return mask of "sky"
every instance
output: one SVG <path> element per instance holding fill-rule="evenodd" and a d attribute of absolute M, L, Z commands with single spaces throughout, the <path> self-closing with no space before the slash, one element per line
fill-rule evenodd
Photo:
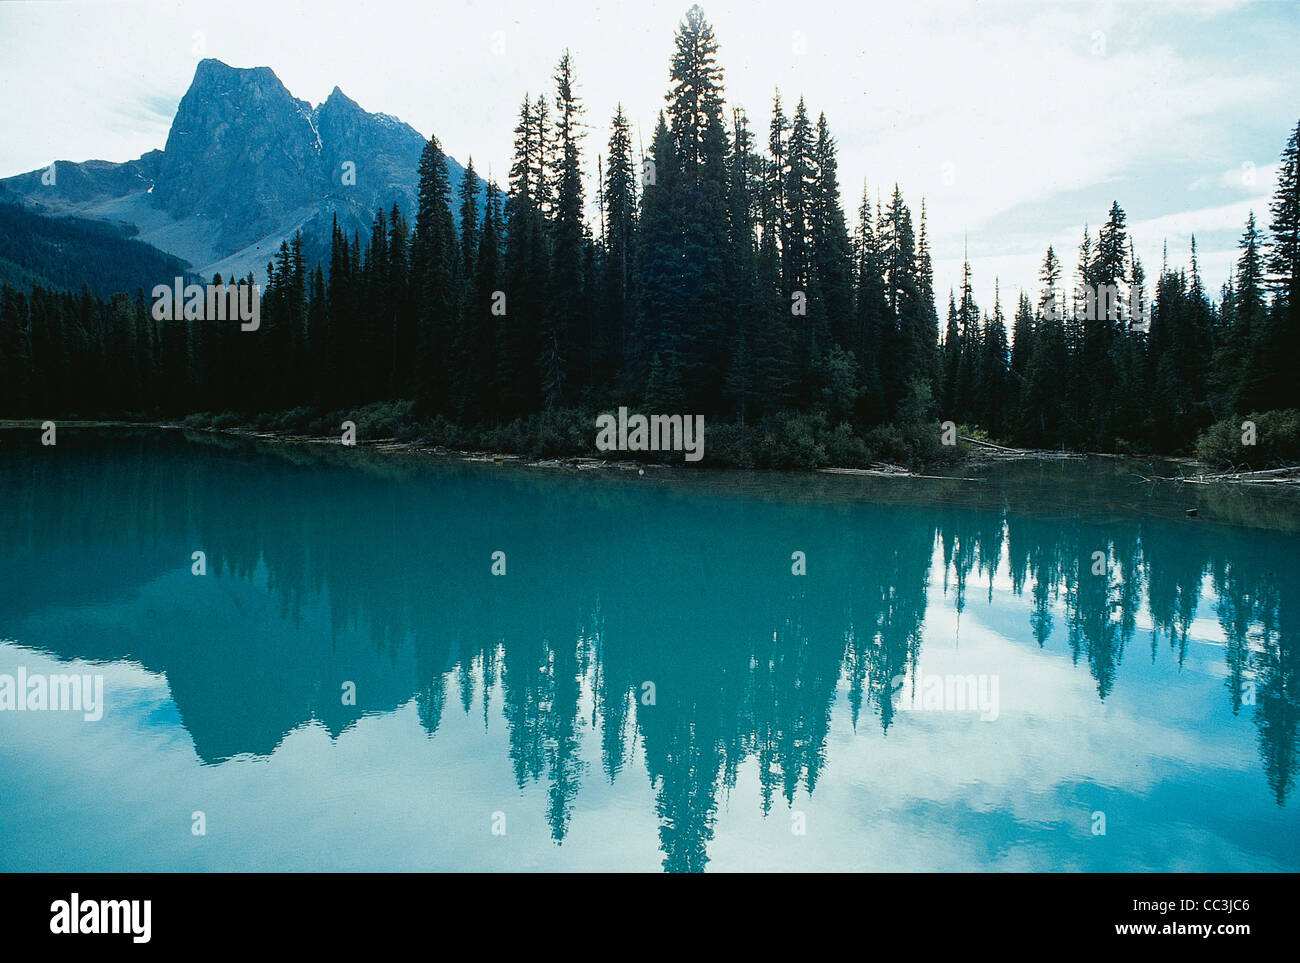
<path fill-rule="evenodd" d="M 968 251 L 979 305 L 991 309 L 996 281 L 1008 315 L 1020 288 L 1034 293 L 1046 245 L 1053 244 L 1072 276 L 1085 224 L 1096 230 L 1114 200 L 1121 203 L 1152 287 L 1167 243 L 1169 265 L 1182 267 L 1194 232 L 1205 285 L 1214 293 L 1228 276 L 1249 210 L 1265 226 L 1280 153 L 1300 117 L 1300 0 L 925 2 L 709 1 L 702 5 L 716 33 L 728 104 L 743 107 L 763 143 L 777 88 L 789 114 L 802 95 L 813 118 L 823 111 L 837 141 L 844 206 L 853 225 L 865 183 L 873 200 L 898 184 L 916 216 L 925 201 L 941 320 Z M 689 4 L 684 0 L 608 4 L 541 0 L 398 2 L 115 2 L 0 2 L 0 177 L 44 167 L 54 160 L 126 160 L 163 146 L 177 105 L 203 56 L 239 67 L 270 66 L 294 96 L 317 105 L 336 85 L 367 110 L 389 113 L 438 138 L 448 154 L 504 181 L 520 102 L 525 94 L 554 94 L 554 67 L 564 49 L 571 51 L 589 128 L 584 146 L 589 196 L 594 196 L 596 155 L 604 152 L 615 107 L 621 102 L 648 149 L 656 114 L 664 105 L 673 35 Z"/>

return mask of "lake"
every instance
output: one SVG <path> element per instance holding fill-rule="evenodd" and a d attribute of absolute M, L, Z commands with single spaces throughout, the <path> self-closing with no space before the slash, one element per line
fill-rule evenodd
<path fill-rule="evenodd" d="M 0 430 L 0 691 L 11 678 L 0 721 L 0 871 L 242 870 L 912 870 L 1300 871 L 1300 804 L 1295 791 L 1300 715 L 1300 503 L 1294 493 L 1170 485 L 1137 477 L 1176 469 L 1107 459 L 1010 463 L 960 470 L 977 481 L 664 469 L 580 470 L 446 460 L 177 432 L 64 427 L 50 448 L 33 428 Z M 100 713 L 52 707 L 59 676 L 102 680 Z M 16 705 L 45 683 L 45 709 Z"/>

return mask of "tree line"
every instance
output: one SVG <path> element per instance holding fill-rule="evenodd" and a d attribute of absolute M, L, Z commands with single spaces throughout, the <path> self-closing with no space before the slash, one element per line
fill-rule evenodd
<path fill-rule="evenodd" d="M 924 203 L 916 218 L 898 188 L 874 201 L 865 185 L 852 232 L 841 197 L 836 144 L 825 115 L 774 97 L 764 148 L 743 109 L 727 107 L 714 32 L 698 6 L 690 8 L 676 33 L 668 93 L 647 151 L 634 148 L 632 127 L 620 105 L 597 163 L 596 218 L 588 220 L 586 123 L 571 56 L 565 51 L 554 74 L 554 93 L 523 98 L 507 187 L 482 183 L 471 162 L 454 197 L 440 142 L 432 136 L 421 155 L 413 225 L 397 206 L 376 214 L 368 239 L 333 230 L 329 266 L 305 264 L 301 236 L 283 245 L 265 272 L 259 331 L 199 321 L 156 321 L 143 293 L 100 298 L 41 287 L 0 290 L 0 410 L 13 414 L 341 411 L 381 401 L 410 400 L 412 416 L 480 430 L 546 414 L 588 414 L 623 404 L 691 413 L 759 434 L 799 421 L 811 435 L 868 436 L 886 425 L 931 434 L 946 419 L 1013 444 L 1105 450 L 1183 451 L 1214 421 L 1251 412 L 1300 407 L 1300 385 L 1287 368 L 1300 346 L 1300 123 L 1287 142 L 1267 233 L 1249 218 L 1235 272 L 1213 300 L 1201 279 L 1193 240 L 1190 268 L 1162 265 L 1151 290 L 1117 202 L 1095 236 L 1085 231 L 1071 276 L 1052 247 L 1045 253 L 1038 299 L 1022 292 L 1013 308 L 975 304 L 969 262 L 940 329 Z M 1110 291 L 1149 314 L 1149 328 L 1138 330 L 1124 311 L 1080 311 L 1075 287 Z"/>

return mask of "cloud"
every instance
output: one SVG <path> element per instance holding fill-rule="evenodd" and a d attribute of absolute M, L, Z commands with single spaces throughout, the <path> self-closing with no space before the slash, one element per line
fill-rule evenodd
<path fill-rule="evenodd" d="M 1272 194 L 1276 188 L 1281 165 L 1279 161 L 1258 168 L 1253 162 L 1247 161 L 1238 166 L 1215 174 L 1204 174 L 1194 179 L 1188 186 L 1188 191 L 1204 191 L 1210 188 L 1223 188 L 1239 190 L 1243 192 Z"/>

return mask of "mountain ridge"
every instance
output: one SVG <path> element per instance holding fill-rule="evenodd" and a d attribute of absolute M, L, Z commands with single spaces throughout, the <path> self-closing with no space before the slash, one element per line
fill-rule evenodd
<path fill-rule="evenodd" d="M 263 276 L 279 245 L 301 229 L 308 263 L 327 262 L 334 218 L 347 235 L 368 233 L 376 210 L 397 206 L 410 221 L 415 216 L 418 161 L 427 139 L 411 126 L 391 115 L 366 111 L 336 85 L 326 99 L 315 106 L 292 95 L 269 66 L 234 67 L 213 57 L 198 62 L 193 79 L 177 108 L 164 146 L 127 162 L 55 160 L 49 167 L 0 179 L 0 198 L 39 214 L 68 215 L 115 224 L 139 240 L 189 264 L 198 276 Z M 464 168 L 449 155 L 446 162 L 453 193 L 464 177 Z"/>

